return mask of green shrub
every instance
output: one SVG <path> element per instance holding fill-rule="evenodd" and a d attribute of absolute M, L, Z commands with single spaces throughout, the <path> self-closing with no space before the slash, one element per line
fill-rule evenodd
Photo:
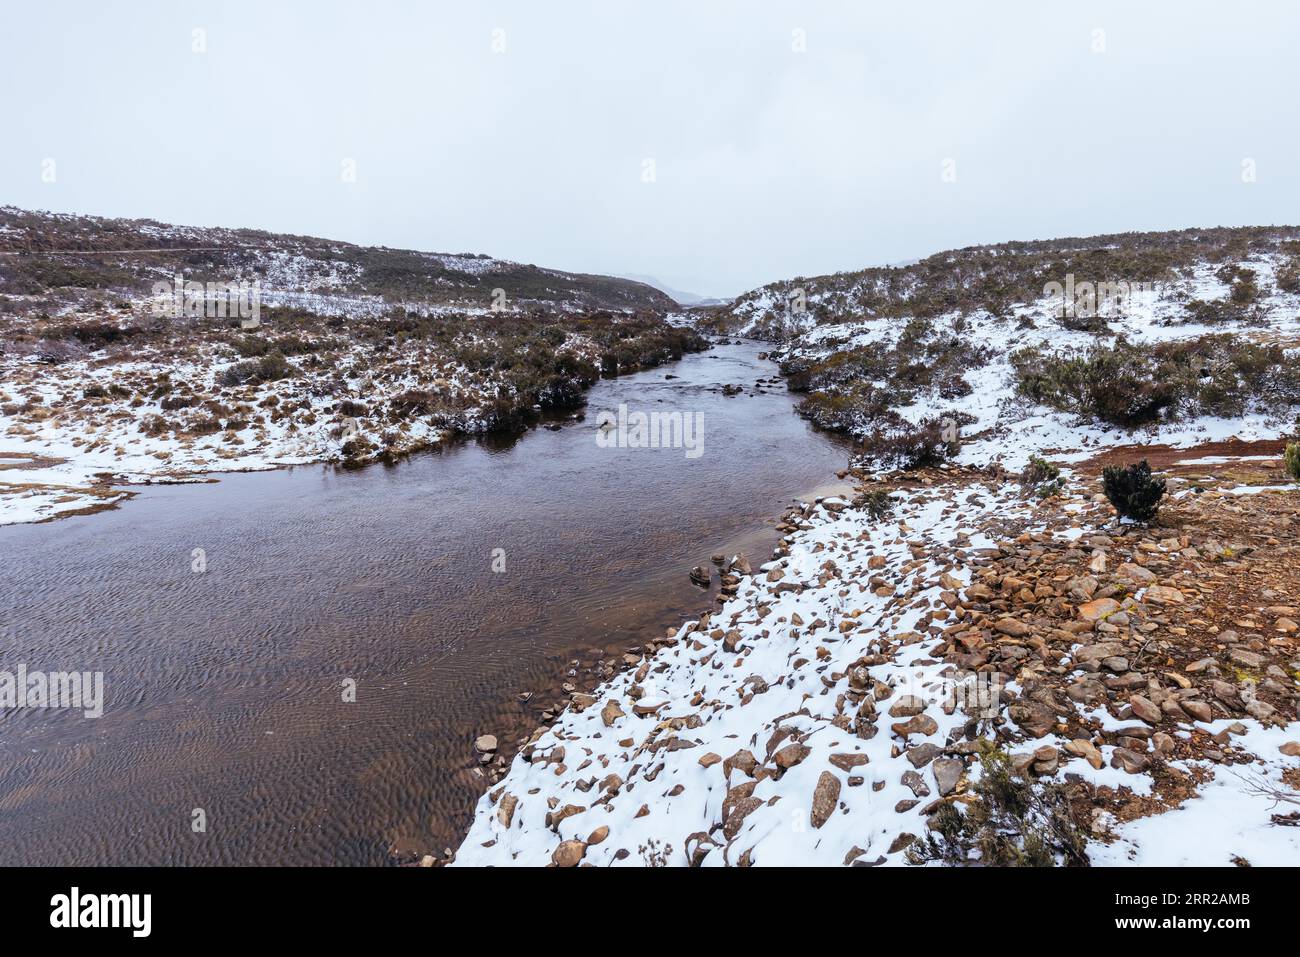
<path fill-rule="evenodd" d="M 870 519 L 878 522 L 893 513 L 897 501 L 884 489 L 875 489 L 860 496 L 855 503 L 866 512 Z"/>
<path fill-rule="evenodd" d="M 1300 442 L 1294 442 L 1288 444 L 1285 450 L 1284 457 L 1284 463 L 1287 473 L 1295 480 L 1300 481 Z"/>
<path fill-rule="evenodd" d="M 906 471 L 938 466 L 960 450 L 960 443 L 946 437 L 945 421 L 937 418 L 931 418 L 915 426 L 906 423 L 890 428 L 876 430 L 864 440 L 863 447 L 866 456 L 884 467 L 891 467 Z"/>
<path fill-rule="evenodd" d="M 221 372 L 217 377 L 218 385 L 230 387 L 274 381 L 291 376 L 296 371 L 281 352 L 276 351 L 264 355 L 257 359 L 251 359 L 234 364 Z"/>
<path fill-rule="evenodd" d="M 1154 477 L 1147 461 L 1143 460 L 1139 463 L 1131 464 L 1126 467 L 1113 466 L 1105 468 L 1102 475 L 1103 489 L 1107 498 L 1121 516 L 1138 522 L 1148 523 L 1156 517 L 1160 501 L 1167 490 L 1164 478 Z"/>
<path fill-rule="evenodd" d="M 1069 786 L 1047 779 L 1036 782 L 1016 775 L 1009 754 L 987 745 L 980 756 L 981 774 L 973 789 L 977 800 L 969 804 L 964 814 L 954 803 L 945 803 L 930 817 L 930 833 L 907 848 L 907 860 L 914 865 L 935 861 L 950 865 L 1049 867 L 1061 864 L 1087 866 L 1086 835 L 1071 804 Z"/>
<path fill-rule="evenodd" d="M 1028 463 L 1021 477 L 1021 486 L 1026 492 L 1042 499 L 1057 493 L 1063 488 L 1059 468 L 1039 456 L 1031 455 Z"/>

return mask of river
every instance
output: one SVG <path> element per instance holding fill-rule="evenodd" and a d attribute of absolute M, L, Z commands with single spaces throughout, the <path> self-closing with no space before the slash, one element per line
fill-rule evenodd
<path fill-rule="evenodd" d="M 461 443 L 393 465 L 348 471 L 322 465 L 218 477 L 213 483 L 143 487 L 118 509 L 39 525 L 0 527 L 0 669 L 103 671 L 105 714 L 93 719 L 68 710 L 12 709 L 0 712 L 0 865 L 386 864 L 392 852 L 421 853 L 455 846 L 485 785 L 475 771 L 474 737 L 535 716 L 564 678 L 570 659 L 612 655 L 712 606 L 711 596 L 689 583 L 687 570 L 721 550 L 744 550 L 759 564 L 777 540 L 773 522 L 790 499 L 837 491 L 847 449 L 799 419 L 760 344 L 732 342 L 654 370 L 600 383 L 590 392 L 586 420 L 533 430 L 514 443 Z M 633 411 L 703 413 L 703 453 L 690 458 L 683 449 L 602 448 L 597 442 L 596 413 L 622 405 Z M 521 702 L 520 692 L 550 688 L 552 693 Z M 206 570 L 194 571 L 194 549 L 204 549 Z M 742 396 L 722 395 L 728 383 L 743 386 Z"/>

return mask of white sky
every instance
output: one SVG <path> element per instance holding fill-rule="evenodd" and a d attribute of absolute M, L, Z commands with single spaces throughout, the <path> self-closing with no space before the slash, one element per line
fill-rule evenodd
<path fill-rule="evenodd" d="M 982 242 L 1189 226 L 1300 223 L 1296 63 L 1300 7 L 1281 2 L 1001 3 L 655 1 L 547 2 L 139 2 L 5 0 L 0 47 L 0 204 L 201 225 L 246 226 L 439 252 L 477 252 L 574 271 L 652 275 L 678 290 L 728 296 L 767 281 L 911 259 L 942 249 Z M 356 159 L 357 182 L 340 181 L 345 158 Z M 194 28 L 206 30 L 206 53 L 192 52 Z M 1242 160 L 1254 160 L 1257 182 L 1242 182 Z M 947 157 L 956 160 L 956 183 L 940 178 Z M 45 159 L 55 159 L 56 182 L 41 181 Z M 494 29 L 504 29 L 505 53 L 492 52 Z M 642 182 L 645 159 L 655 160 L 655 183 Z M 794 30 L 804 30 L 806 52 L 794 52 Z M 1105 52 L 1092 52 L 1097 29 L 1104 30 Z"/>

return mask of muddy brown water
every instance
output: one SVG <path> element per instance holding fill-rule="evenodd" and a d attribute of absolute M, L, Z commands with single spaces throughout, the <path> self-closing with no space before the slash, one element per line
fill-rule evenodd
<path fill-rule="evenodd" d="M 19 708 L 0 711 L 0 865 L 379 865 L 401 853 L 435 852 L 457 844 L 485 784 L 475 773 L 474 736 L 534 717 L 549 697 L 521 704 L 518 692 L 556 687 L 575 653 L 601 648 L 613 654 L 711 606 L 710 597 L 689 583 L 686 570 L 727 548 L 765 559 L 776 540 L 773 522 L 792 498 L 837 491 L 847 449 L 800 420 L 779 383 L 756 395 L 754 383 L 777 373 L 756 344 L 734 342 L 656 370 L 598 384 L 590 393 L 586 420 L 531 432 L 512 445 L 464 444 L 393 465 L 346 471 L 320 466 L 220 476 L 217 483 L 149 487 L 115 510 L 40 525 L 0 527 L 0 669 L 103 671 L 105 714 Z M 703 455 L 688 459 L 683 449 L 599 448 L 596 413 L 624 403 L 632 410 L 703 412 Z M 207 570 L 197 575 L 191 568 L 195 548 L 205 549 Z M 355 681 L 356 702 L 344 701 L 344 680 Z M 742 396 L 722 396 L 726 382 L 744 386 Z M 199 808 L 207 829 L 194 830 Z"/>

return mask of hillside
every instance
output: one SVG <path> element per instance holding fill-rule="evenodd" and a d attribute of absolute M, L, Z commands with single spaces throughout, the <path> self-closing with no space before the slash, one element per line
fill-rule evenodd
<path fill-rule="evenodd" d="M 569 309 L 674 309 L 672 298 L 645 284 L 620 278 L 569 273 L 490 258 L 481 254 L 447 254 L 362 246 L 316 238 L 244 229 L 206 228 L 167 225 L 150 220 L 115 219 L 36 212 L 0 206 L 0 295 L 22 303 L 32 299 L 56 302 L 143 295 L 155 280 L 169 280 L 178 272 L 204 281 L 261 281 L 264 304 L 311 306 L 355 314 L 360 310 L 377 312 L 394 305 L 427 312 L 430 308 L 488 309 L 494 288 L 506 290 L 507 302 L 525 306 L 539 304 Z"/>
<path fill-rule="evenodd" d="M 791 389 L 805 394 L 800 411 L 820 426 L 856 436 L 868 458 L 886 466 L 955 461 L 1019 468 L 1033 452 L 1048 449 L 1081 454 L 1096 444 L 1163 442 L 1182 447 L 1208 440 L 1278 438 L 1294 431 L 1300 398 L 1300 369 L 1294 359 L 1300 332 L 1300 231 L 1291 226 L 1127 234 L 974 247 L 935 255 L 914 264 L 775 283 L 749 293 L 703 320 L 705 327 L 773 340 Z"/>
<path fill-rule="evenodd" d="M 173 228 L 149 222 L 28 213 L 0 209 L 0 524 L 41 520 L 111 505 L 129 493 L 122 484 L 190 480 L 198 473 L 258 469 L 320 460 L 352 465 L 393 460 L 455 436 L 521 432 L 547 415 L 578 414 L 585 392 L 597 379 L 649 367 L 707 347 L 702 336 L 665 320 L 672 301 L 655 289 L 626 280 L 563 273 L 476 256 L 450 256 L 373 248 L 245 230 Z"/>
<path fill-rule="evenodd" d="M 1300 670 L 1297 477 L 1282 461 L 1300 409 L 1300 231 L 1270 227 L 1121 235 L 980 247 L 939 254 L 915 264 L 770 284 L 698 318 L 702 328 L 768 340 L 804 417 L 856 439 L 857 496 L 798 503 L 777 525 L 784 537 L 766 562 L 717 555 L 717 607 L 606 663 L 617 676 L 569 691 L 569 707 L 512 743 L 513 760 L 498 759 L 455 864 L 590 866 L 1287 864 L 1300 852 Z M 1142 487 L 1159 502 L 1151 515 L 1120 515 L 1101 470 L 1149 459 L 1159 476 Z"/>

